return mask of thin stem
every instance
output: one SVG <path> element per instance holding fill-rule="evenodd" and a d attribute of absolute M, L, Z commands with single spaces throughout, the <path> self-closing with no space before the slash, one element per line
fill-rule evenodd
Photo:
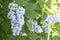
<path fill-rule="evenodd" d="M 50 36 L 50 27 L 49 30 L 47 40 L 49 40 Z"/>
<path fill-rule="evenodd" d="M 49 34 L 51 33 L 48 33 L 48 37 L 47 40 L 49 40 L 50 36 Z"/>

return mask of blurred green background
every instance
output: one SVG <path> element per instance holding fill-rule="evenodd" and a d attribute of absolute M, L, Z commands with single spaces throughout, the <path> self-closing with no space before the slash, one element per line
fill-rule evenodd
<path fill-rule="evenodd" d="M 42 23 L 45 19 L 48 13 L 49 14 L 53 14 L 52 10 L 50 10 L 52 5 L 55 4 L 53 5 L 57 5 L 58 9 L 57 7 L 58 11 L 60 10 L 60 4 L 59 0 L 15 0 L 16 3 L 20 5 L 18 6 L 20 6 L 24 7 L 26 11 L 24 16 L 25 20 L 25 23 L 23 27 L 22 26 L 22 30 L 19 36 L 13 36 L 12 33 L 10 20 L 7 18 L 7 15 L 9 11 L 8 6 L 9 3 L 13 2 L 13 0 L 0 0 L 0 40 L 47 40 L 47 34 L 43 32 L 40 34 L 38 34 L 34 32 L 28 30 L 28 28 L 31 28 L 33 26 L 31 24 L 27 22 L 28 17 L 29 18 L 32 18 L 36 20 L 37 20 L 38 24 L 42 26 Z M 55 22 L 54 21 L 51 25 L 50 39 L 51 40 L 60 40 L 60 23 Z M 44 31 L 43 27 L 42 28 Z M 60 12 L 57 12 L 59 13 L 60 13 Z M 46 7 L 47 7 L 47 8 L 46 9 Z"/>

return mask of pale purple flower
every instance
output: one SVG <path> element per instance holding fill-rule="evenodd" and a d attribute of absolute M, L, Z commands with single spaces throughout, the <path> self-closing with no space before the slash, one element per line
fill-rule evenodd
<path fill-rule="evenodd" d="M 34 31 L 37 33 L 39 33 L 43 32 L 40 26 L 38 25 L 34 27 Z"/>
<path fill-rule="evenodd" d="M 55 21 L 60 23 L 60 15 L 56 13 L 54 16 L 54 19 Z"/>
<path fill-rule="evenodd" d="M 10 20 L 11 18 L 11 27 L 13 34 L 13 35 L 17 36 L 15 35 L 19 35 L 19 34 L 22 29 L 23 24 L 24 26 L 24 16 L 23 16 L 25 13 L 25 9 L 22 7 L 18 6 L 18 4 L 14 3 L 10 3 L 8 6 L 8 7 L 10 10 L 7 16 Z"/>
<path fill-rule="evenodd" d="M 18 8 L 18 4 L 14 3 L 9 3 L 8 8 L 11 10 L 16 10 Z"/>
<path fill-rule="evenodd" d="M 33 26 L 32 28 L 32 32 L 33 31 L 37 33 L 39 33 L 43 32 L 42 28 L 38 25 L 37 21 L 36 21 L 32 19 L 28 20 L 28 22 L 31 22 Z M 30 31 L 31 31 L 31 30 L 30 29 Z"/>
<path fill-rule="evenodd" d="M 43 21 L 43 25 L 45 33 L 48 33 L 49 32 L 51 23 L 54 21 L 54 16 L 52 15 L 47 15 L 46 19 Z"/>

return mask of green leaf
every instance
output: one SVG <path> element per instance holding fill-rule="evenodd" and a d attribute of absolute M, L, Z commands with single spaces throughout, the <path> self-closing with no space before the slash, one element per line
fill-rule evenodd
<path fill-rule="evenodd" d="M 22 33 L 28 33 L 28 26 L 27 28 L 26 23 L 22 28 Z"/>
<path fill-rule="evenodd" d="M 26 9 L 31 10 L 32 10 L 36 8 L 36 4 L 30 3 L 26 3 L 25 6 Z"/>
<path fill-rule="evenodd" d="M 47 14 L 43 12 L 41 16 L 41 20 L 44 21 L 46 19 L 47 15 Z"/>
<path fill-rule="evenodd" d="M 60 28 L 59 30 L 60 26 L 60 23 L 55 22 L 55 23 L 52 24 L 52 28 L 53 34 L 52 32 L 52 37 L 57 36 L 59 36 L 60 34 Z"/>
<path fill-rule="evenodd" d="M 33 30 L 33 26 L 31 22 L 26 22 L 26 24 L 29 30 L 32 31 Z"/>
<path fill-rule="evenodd" d="M 54 12 L 50 9 L 47 7 L 44 8 L 47 10 L 43 11 L 48 14 L 54 14 Z"/>
<path fill-rule="evenodd" d="M 17 40 L 21 37 L 11 35 L 7 35 L 7 40 Z"/>
<path fill-rule="evenodd" d="M 24 5 L 26 0 L 16 0 L 16 3 L 20 5 L 21 6 L 23 6 Z"/>
<path fill-rule="evenodd" d="M 60 23 L 56 23 L 55 26 L 58 33 L 59 35 L 60 33 Z"/>
<path fill-rule="evenodd" d="M 37 0 L 38 4 L 39 2 L 40 7 L 43 7 L 44 3 L 44 0 Z"/>
<path fill-rule="evenodd" d="M 29 36 L 31 40 L 37 40 L 35 39 L 40 38 L 40 36 L 33 32 L 31 32 L 27 35 Z"/>
<path fill-rule="evenodd" d="M 25 16 L 28 18 L 32 18 L 41 17 L 39 16 L 41 15 L 36 12 L 32 10 L 26 10 L 26 12 Z"/>
<path fill-rule="evenodd" d="M 4 20 L 1 16 L 0 18 L 0 23 Z"/>
<path fill-rule="evenodd" d="M 31 3 L 36 3 L 38 1 L 36 0 L 30 0 Z"/>
<path fill-rule="evenodd" d="M 27 36 L 26 38 L 26 36 L 22 36 L 21 35 L 20 40 L 29 40 L 31 39 Z"/>
<path fill-rule="evenodd" d="M 4 3 L 3 6 L 4 9 L 8 9 L 8 3 Z"/>
<path fill-rule="evenodd" d="M 52 40 L 60 40 L 60 37 L 59 36 L 55 36 L 55 38 L 54 36 Z"/>
<path fill-rule="evenodd" d="M 48 0 L 46 3 L 46 5 L 48 8 L 52 8 L 51 7 L 52 0 Z"/>
<path fill-rule="evenodd" d="M 10 28 L 10 26 L 8 22 L 5 22 L 1 25 L 3 25 L 2 29 L 7 33 Z"/>

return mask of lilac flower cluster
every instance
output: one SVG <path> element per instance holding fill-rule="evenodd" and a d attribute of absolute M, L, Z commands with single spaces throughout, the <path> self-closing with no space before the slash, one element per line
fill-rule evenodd
<path fill-rule="evenodd" d="M 41 26 L 39 26 L 36 20 L 30 19 L 29 18 L 28 22 L 31 22 L 33 26 L 32 28 L 34 28 L 31 30 L 37 33 L 40 33 L 44 31 L 42 30 Z"/>
<path fill-rule="evenodd" d="M 53 16 L 52 15 L 48 15 L 44 21 L 43 22 L 44 29 L 45 33 L 48 33 L 50 29 L 50 25 L 54 20 Z"/>
<path fill-rule="evenodd" d="M 60 16 L 57 11 L 57 5 L 53 5 L 51 8 L 51 10 L 55 13 L 52 15 L 47 15 L 46 19 L 43 21 L 43 25 L 45 29 L 44 31 L 46 32 L 44 33 L 48 33 L 50 29 L 50 25 L 53 21 L 58 22 L 60 23 Z"/>
<path fill-rule="evenodd" d="M 11 27 L 13 34 L 13 35 L 17 36 L 15 35 L 19 35 L 19 34 L 22 29 L 23 24 L 24 26 L 24 16 L 23 16 L 25 13 L 25 9 L 22 7 L 18 6 L 18 4 L 14 3 L 10 3 L 8 6 L 8 7 L 10 10 L 7 16 L 11 21 Z"/>
<path fill-rule="evenodd" d="M 60 23 L 60 15 L 56 14 L 52 15 L 47 15 L 46 19 L 43 21 L 43 25 L 45 29 L 45 31 L 44 29 L 45 33 L 48 33 L 50 29 L 50 25 L 53 21 L 58 22 Z"/>
<path fill-rule="evenodd" d="M 57 5 L 53 5 L 51 8 L 51 9 L 54 13 L 53 17 L 54 15 L 54 21 L 59 22 L 60 23 L 59 19 L 60 21 L 60 15 L 58 13 L 57 7 L 58 9 Z"/>
<path fill-rule="evenodd" d="M 56 13 L 55 15 L 54 13 L 54 20 L 59 23 L 60 23 L 60 15 Z"/>

